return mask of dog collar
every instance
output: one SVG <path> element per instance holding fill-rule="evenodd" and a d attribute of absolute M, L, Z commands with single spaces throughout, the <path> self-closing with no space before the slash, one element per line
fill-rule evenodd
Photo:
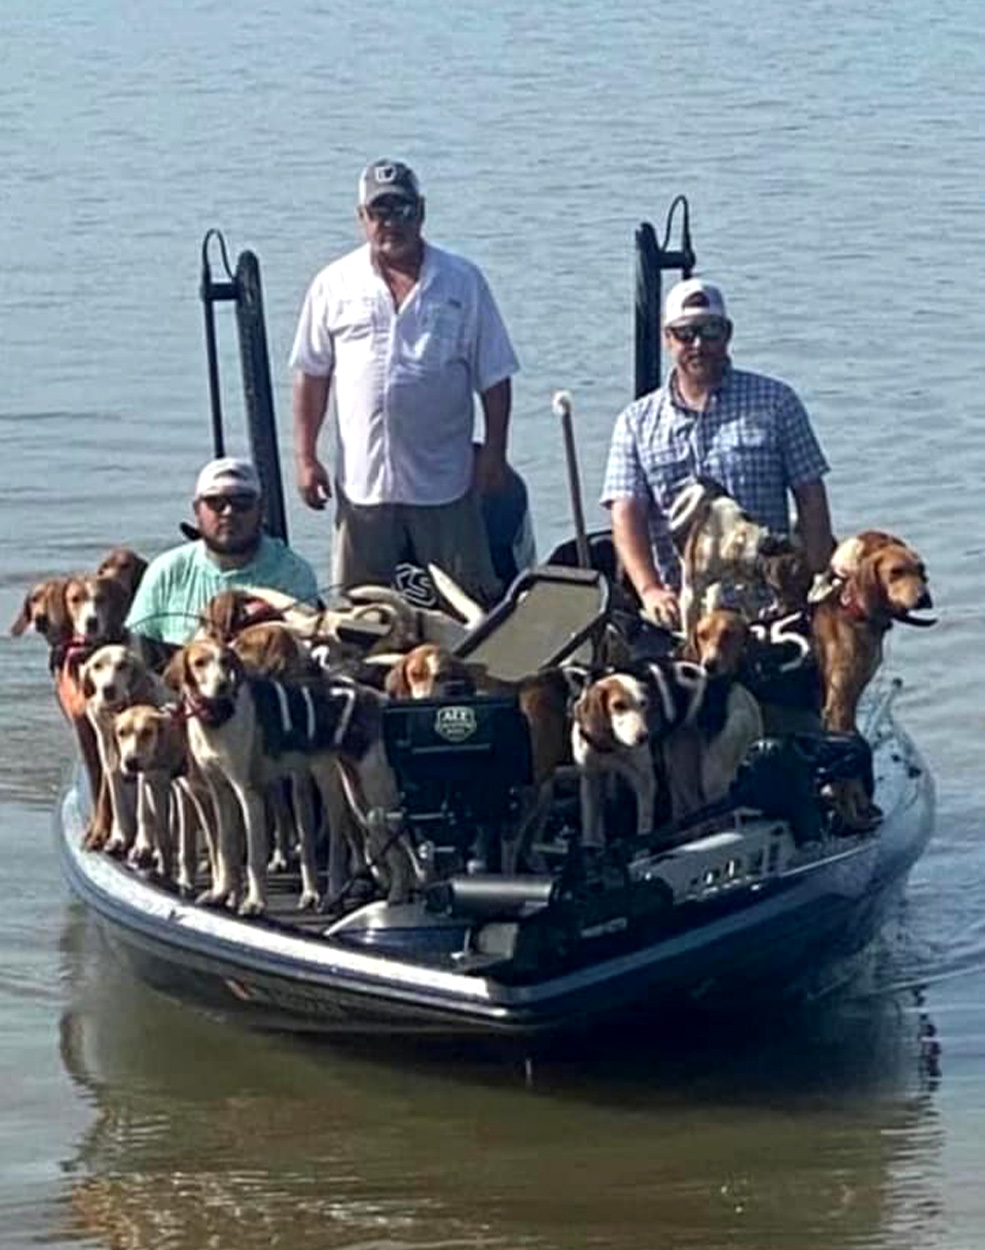
<path fill-rule="evenodd" d="M 868 622 L 869 618 L 862 608 L 855 592 L 853 581 L 849 579 L 844 585 L 839 595 L 839 605 L 843 608 L 850 619 L 861 622 Z"/>
<path fill-rule="evenodd" d="M 585 743 L 595 751 L 599 753 L 606 754 L 612 753 L 616 750 L 616 745 L 614 741 L 610 744 L 604 744 L 598 741 L 579 723 L 577 726 L 578 731 Z"/>
<path fill-rule="evenodd" d="M 186 694 L 178 712 L 185 720 L 193 718 L 198 720 L 207 727 L 220 727 L 232 717 L 235 709 L 235 700 L 228 697 L 209 699 Z"/>
<path fill-rule="evenodd" d="M 52 649 L 49 663 L 50 671 L 54 673 L 65 668 L 73 675 L 85 660 L 91 655 L 94 649 L 91 643 L 82 638 L 74 636 L 68 640 L 57 645 Z"/>

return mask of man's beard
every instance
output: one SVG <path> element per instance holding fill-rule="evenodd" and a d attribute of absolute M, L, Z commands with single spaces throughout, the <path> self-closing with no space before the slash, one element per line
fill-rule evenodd
<path fill-rule="evenodd" d="M 248 535 L 237 537 L 232 535 L 222 538 L 213 538 L 203 532 L 202 539 L 207 550 L 220 557 L 235 557 L 251 555 L 258 548 L 261 538 L 261 532 L 257 531 Z"/>

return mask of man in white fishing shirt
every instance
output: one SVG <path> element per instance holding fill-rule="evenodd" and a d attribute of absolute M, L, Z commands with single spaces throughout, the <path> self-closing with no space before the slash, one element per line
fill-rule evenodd
<path fill-rule="evenodd" d="M 409 556 L 420 566 L 435 562 L 477 600 L 490 604 L 501 589 L 493 568 L 479 500 L 504 488 L 512 377 L 519 364 L 486 280 L 475 265 L 422 239 L 425 205 L 415 174 L 402 162 L 382 159 L 366 167 L 358 182 L 358 214 L 367 242 L 329 265 L 315 277 L 305 298 L 290 360 L 293 371 L 294 450 L 299 494 L 310 507 L 323 508 L 333 492 L 328 470 L 316 453 L 333 381 L 338 432 L 334 476 L 337 500 L 334 579 L 342 588 L 366 582 L 390 584 L 397 565 Z M 473 457 L 474 397 L 478 393 L 486 425 L 480 453 Z"/>

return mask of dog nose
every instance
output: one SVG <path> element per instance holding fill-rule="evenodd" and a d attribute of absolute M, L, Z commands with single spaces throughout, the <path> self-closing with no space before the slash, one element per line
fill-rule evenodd
<path fill-rule="evenodd" d="M 123 760 L 123 765 L 124 771 L 130 774 L 137 774 L 139 771 L 138 761 L 134 758 L 128 757 Z"/>
<path fill-rule="evenodd" d="M 916 607 L 921 610 L 933 608 L 933 602 L 932 597 L 929 591 L 925 591 L 918 602 Z"/>

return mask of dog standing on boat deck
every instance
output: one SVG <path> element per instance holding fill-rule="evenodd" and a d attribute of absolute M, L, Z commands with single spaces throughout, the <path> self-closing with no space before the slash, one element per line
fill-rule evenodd
<path fill-rule="evenodd" d="M 725 586 L 745 615 L 756 617 L 768 592 L 764 577 L 764 558 L 790 546 L 789 540 L 779 538 L 753 520 L 719 484 L 709 479 L 700 478 L 685 487 L 674 500 L 668 515 L 668 526 L 681 560 L 680 606 L 682 627 L 686 638 L 690 638 L 697 621 L 704 613 L 722 605 L 722 593 Z"/>
<path fill-rule="evenodd" d="M 821 673 L 823 702 L 822 717 L 826 730 L 857 733 L 857 712 L 860 698 L 881 664 L 885 636 L 895 622 L 928 628 L 935 620 L 912 615 L 933 607 L 924 563 L 915 551 L 891 535 L 869 531 L 839 545 L 828 591 L 814 606 L 812 624 L 814 647 Z M 848 829 L 871 828 L 881 814 L 868 796 L 860 782 L 838 782 L 834 792 L 835 806 Z"/>
<path fill-rule="evenodd" d="M 135 778 L 152 792 L 156 821 L 140 823 L 132 854 L 135 863 L 145 867 L 155 858 L 162 874 L 169 878 L 174 876 L 174 842 L 168 817 L 171 796 L 177 828 L 177 885 L 186 898 L 193 893 L 198 853 L 197 828 L 209 829 L 208 798 L 204 786 L 190 762 L 183 716 L 177 706 L 158 707 L 148 704 L 134 704 L 116 715 L 114 725 L 121 770 L 125 776 Z"/>
<path fill-rule="evenodd" d="M 247 891 L 239 910 L 244 914 L 260 914 L 266 907 L 266 837 L 263 790 L 272 780 L 308 770 L 328 806 L 335 791 L 335 770 L 340 762 L 355 780 L 368 809 L 392 810 L 397 804 L 396 786 L 384 754 L 381 730 L 383 697 L 376 692 L 349 682 L 314 681 L 292 689 L 275 683 L 247 679 L 242 663 L 231 649 L 200 639 L 183 648 L 177 665 L 188 722 L 189 749 L 213 793 L 218 825 L 217 872 L 207 901 L 231 903 L 238 896 L 240 869 L 238 849 L 231 845 L 230 799 L 241 806 L 246 833 Z M 317 902 L 317 885 L 314 872 L 313 821 L 304 820 L 302 866 L 305 906 Z M 330 829 L 329 887 L 333 894 L 341 888 L 348 850 L 335 829 Z M 406 888 L 406 881 L 390 881 L 396 893 Z M 304 719 L 299 726 L 291 713 L 298 711 Z"/>
<path fill-rule="evenodd" d="M 605 675 L 590 684 L 575 703 L 571 748 L 582 773 L 582 826 L 585 845 L 604 844 L 604 804 L 607 775 L 614 772 L 629 783 L 636 801 L 638 837 L 653 831 L 659 771 L 665 773 L 673 820 L 679 820 L 699 808 L 724 797 L 749 746 L 762 735 L 762 719 L 757 702 L 741 684 L 727 677 L 711 678 L 700 666 L 686 661 L 663 660 L 643 663 L 630 670 Z"/>
<path fill-rule="evenodd" d="M 150 796 L 139 792 L 136 819 L 121 769 L 115 731 L 115 717 L 120 711 L 137 702 L 161 705 L 169 695 L 161 680 L 150 673 L 140 659 L 121 644 L 106 644 L 95 650 L 83 664 L 80 673 L 80 682 L 88 717 L 96 736 L 102 768 L 102 785 L 108 797 L 108 804 L 96 802 L 96 816 L 87 845 L 92 850 L 104 844 L 112 854 L 129 851 L 140 825 L 153 818 L 145 806 Z M 108 807 L 109 827 L 102 825 Z M 144 841 L 153 841 L 144 828 Z M 166 814 L 157 813 L 159 817 L 166 820 Z"/>

